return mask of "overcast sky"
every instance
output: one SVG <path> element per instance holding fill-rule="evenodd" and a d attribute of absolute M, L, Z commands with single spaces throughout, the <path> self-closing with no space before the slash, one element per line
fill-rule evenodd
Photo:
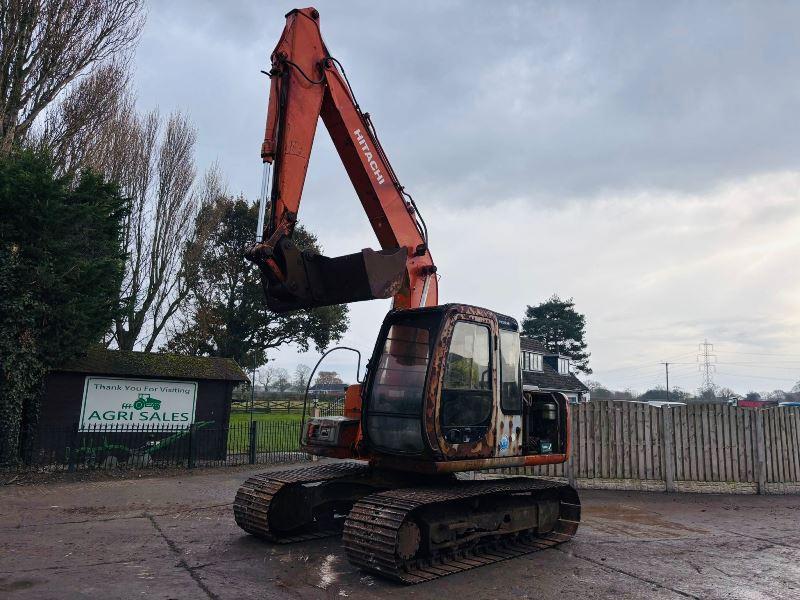
<path fill-rule="evenodd" d="M 527 304 L 536 304 L 554 293 L 571 298 L 586 316 L 593 379 L 617 388 L 645 389 L 663 382 L 663 360 L 675 362 L 669 382 L 691 391 L 698 388 L 697 345 L 705 339 L 714 344 L 718 364 L 715 382 L 739 391 L 790 389 L 800 373 L 800 3 L 683 3 L 319 2 L 321 28 L 330 52 L 344 64 L 362 108 L 370 112 L 400 180 L 414 196 L 429 226 L 431 249 L 441 275 L 440 300 L 476 304 L 521 317 Z M 293 4 L 282 2 L 161 1 L 152 3 L 135 65 L 140 108 L 181 109 L 197 123 L 200 166 L 218 161 L 233 193 L 257 194 L 268 82 L 262 74 Z M 319 125 L 299 220 L 318 235 L 328 256 L 378 246 L 323 125 Z M 388 301 L 351 304 L 351 328 L 342 341 L 369 354 Z M 319 355 L 286 349 L 271 358 L 291 371 L 298 362 L 313 365 Z M 330 358 L 327 365 L 352 382 L 355 365 L 345 353 Z"/>

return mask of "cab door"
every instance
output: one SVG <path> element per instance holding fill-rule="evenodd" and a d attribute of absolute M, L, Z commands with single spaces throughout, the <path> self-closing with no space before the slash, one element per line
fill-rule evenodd
<path fill-rule="evenodd" d="M 496 324 L 490 319 L 472 315 L 471 318 L 457 318 L 449 324 L 453 327 L 443 337 L 447 347 L 442 374 L 436 423 L 440 448 L 447 459 L 485 458 L 493 455 L 495 434 L 496 378 Z"/>
<path fill-rule="evenodd" d="M 523 394 L 521 378 L 520 351 L 520 342 L 519 333 L 515 331 L 499 329 L 499 391 L 500 401 L 496 409 L 495 430 L 496 445 L 495 456 L 502 457 L 523 456 L 523 428 L 522 408 Z"/>

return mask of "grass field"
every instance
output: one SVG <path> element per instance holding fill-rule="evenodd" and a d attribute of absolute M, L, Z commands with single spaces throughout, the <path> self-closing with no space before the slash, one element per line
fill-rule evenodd
<path fill-rule="evenodd" d="M 260 453 L 265 452 L 293 452 L 299 450 L 299 439 L 301 419 L 302 415 L 297 413 L 286 414 L 253 412 L 253 420 L 257 422 L 256 441 L 256 451 Z M 228 434 L 228 452 L 235 454 L 245 453 L 249 452 L 250 436 L 249 426 L 250 420 L 250 412 L 232 411 L 230 417 L 230 426 Z"/>
<path fill-rule="evenodd" d="M 260 422 L 284 422 L 299 423 L 302 416 L 301 412 L 292 413 L 260 412 L 254 411 L 253 416 L 253 420 Z M 250 413 L 245 411 L 231 411 L 230 418 L 230 426 L 242 423 L 248 424 L 250 421 Z"/>
<path fill-rule="evenodd" d="M 251 418 L 257 423 L 257 431 L 256 444 L 257 452 L 293 452 L 299 450 L 299 438 L 302 416 L 302 403 L 295 412 L 267 412 L 257 404 Z M 246 410 L 232 410 L 230 414 L 228 438 L 228 452 L 236 454 L 249 452 L 249 431 L 251 416 L 250 412 Z M 320 411 L 331 411 L 327 414 L 341 414 L 342 404 L 330 403 L 320 403 Z M 312 409 L 308 407 L 307 419 Z"/>

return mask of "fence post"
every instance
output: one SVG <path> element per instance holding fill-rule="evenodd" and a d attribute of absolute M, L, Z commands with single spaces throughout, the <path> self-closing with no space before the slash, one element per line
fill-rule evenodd
<path fill-rule="evenodd" d="M 311 418 L 315 418 L 320 416 L 320 410 L 317 399 L 314 399 L 312 405 Z M 311 460 L 316 463 L 320 458 L 316 455 L 312 455 Z M 302 423 L 300 427 L 305 426 L 305 423 Z M 301 438 L 303 434 L 301 430 Z"/>
<path fill-rule="evenodd" d="M 674 473 L 675 464 L 674 429 L 672 409 L 670 406 L 662 406 L 660 410 L 662 415 L 662 453 L 664 457 L 665 475 L 665 492 L 675 492 Z"/>
<path fill-rule="evenodd" d="M 197 443 L 196 436 L 197 430 L 196 425 L 192 423 L 189 429 L 189 445 L 188 468 L 190 469 L 195 468 L 196 456 L 196 447 Z"/>
<path fill-rule="evenodd" d="M 255 421 L 251 421 L 249 431 L 249 464 L 256 464 L 256 451 L 257 429 L 257 421 L 253 420 Z"/>
<path fill-rule="evenodd" d="M 757 484 L 757 490 L 758 494 L 766 494 L 766 470 L 765 459 L 766 451 L 765 444 L 764 421 L 764 409 L 757 409 L 756 414 L 756 462 Z"/>
<path fill-rule="evenodd" d="M 68 472 L 73 472 L 76 470 L 77 454 L 77 450 L 79 425 L 76 421 L 73 425 L 68 464 Z"/>
<path fill-rule="evenodd" d="M 573 489 L 577 489 L 576 480 L 574 470 L 574 458 L 575 454 L 574 441 L 574 424 L 579 404 L 576 404 L 574 410 L 570 408 L 568 415 L 569 422 L 568 441 L 570 452 L 568 459 L 565 465 L 568 483 Z"/>

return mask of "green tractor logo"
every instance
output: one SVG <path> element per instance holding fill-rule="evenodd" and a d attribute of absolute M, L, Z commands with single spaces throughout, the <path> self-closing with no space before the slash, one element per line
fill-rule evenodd
<path fill-rule="evenodd" d="M 152 408 L 156 411 L 160 409 L 161 405 L 161 400 L 152 397 L 147 393 L 139 393 L 137 400 L 133 404 L 133 408 L 136 410 L 140 410 L 146 407 Z"/>

